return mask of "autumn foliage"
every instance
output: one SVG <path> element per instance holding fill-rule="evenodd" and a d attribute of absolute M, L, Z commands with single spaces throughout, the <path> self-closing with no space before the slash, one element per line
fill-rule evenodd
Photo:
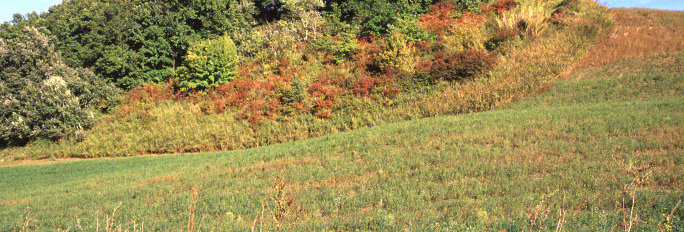
<path fill-rule="evenodd" d="M 427 31 L 437 34 L 442 33 L 454 19 L 454 14 L 455 6 L 452 2 L 448 1 L 440 1 L 429 7 L 428 8 L 426 13 L 421 17 L 420 26 Z"/>
<path fill-rule="evenodd" d="M 363 99 L 374 101 L 393 98 L 416 85 L 426 85 L 440 81 L 458 81 L 472 78 L 485 73 L 497 64 L 496 56 L 483 49 L 484 38 L 480 32 L 485 20 L 484 15 L 468 12 L 458 12 L 452 1 L 441 1 L 427 8 L 427 12 L 419 19 L 418 27 L 435 35 L 435 39 L 412 41 L 409 35 L 398 32 L 384 36 L 370 35 L 354 38 L 347 32 L 322 38 L 310 47 L 299 45 L 297 56 L 285 55 L 244 62 L 236 67 L 234 79 L 212 87 L 208 85 L 203 92 L 195 93 L 174 82 L 161 85 L 150 84 L 132 89 L 126 96 L 118 112 L 120 116 L 144 116 L 149 108 L 166 100 L 187 101 L 198 105 L 205 115 L 226 114 L 255 126 L 261 124 L 266 120 L 279 120 L 300 115 L 309 115 L 322 119 L 328 119 L 354 99 Z"/>

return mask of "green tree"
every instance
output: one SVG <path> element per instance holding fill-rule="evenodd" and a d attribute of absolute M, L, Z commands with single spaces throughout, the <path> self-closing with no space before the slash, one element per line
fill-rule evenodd
<path fill-rule="evenodd" d="M 359 24 L 363 25 L 365 33 L 381 35 L 389 34 L 389 26 L 398 24 L 397 21 L 408 18 L 413 18 L 425 12 L 426 8 L 434 2 L 433 0 L 376 0 L 372 1 L 368 0 L 352 0 L 348 1 L 328 1 L 327 7 L 328 11 L 334 11 L 337 7 L 341 12 L 341 20 L 355 24 Z"/>
<path fill-rule="evenodd" d="M 0 25 L 0 37 L 8 39 L 16 36 L 24 26 L 43 28 L 58 51 L 62 53 L 67 64 L 73 67 L 91 68 L 96 74 L 111 81 L 121 88 L 128 89 L 149 82 L 158 82 L 167 81 L 175 75 L 176 67 L 181 65 L 188 49 L 189 41 L 217 38 L 226 33 L 231 35 L 237 31 L 235 25 L 239 25 L 242 29 L 248 27 L 242 22 L 249 21 L 250 14 L 238 15 L 237 10 L 240 0 L 69 0 L 52 7 L 47 14 L 31 14 L 24 16 L 18 15 L 13 23 Z"/>
<path fill-rule="evenodd" d="M 96 110 L 106 111 L 115 105 L 120 93 L 115 87 L 105 82 L 86 69 L 69 67 L 63 62 L 62 58 L 48 42 L 48 38 L 33 27 L 25 27 L 15 40 L 0 40 L 0 97 L 0 147 L 23 145 L 32 140 L 40 138 L 55 140 L 71 135 L 78 135 L 93 124 Z"/>
<path fill-rule="evenodd" d="M 201 91 L 211 87 L 216 87 L 221 84 L 226 83 L 235 78 L 235 74 L 237 53 L 235 45 L 230 36 L 225 35 L 216 39 L 204 40 L 191 43 L 187 54 L 188 54 L 183 66 L 178 70 L 180 83 L 182 89 L 188 91 L 193 91 L 197 90 Z"/>

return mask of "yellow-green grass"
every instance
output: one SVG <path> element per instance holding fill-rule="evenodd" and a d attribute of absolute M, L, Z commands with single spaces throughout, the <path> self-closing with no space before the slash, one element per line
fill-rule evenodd
<path fill-rule="evenodd" d="M 0 173 L 0 231 L 27 230 L 52 231 L 63 229 L 91 231 L 106 228 L 105 219 L 112 218 L 114 227 L 164 231 L 194 230 L 211 231 L 250 230 L 353 230 L 488 231 L 555 230 L 561 228 L 567 231 L 656 231 L 667 226 L 681 230 L 684 226 L 684 206 L 675 207 L 684 197 L 684 140 L 683 55 L 655 57 L 577 70 L 565 80 L 556 81 L 547 92 L 492 111 L 452 116 L 444 116 L 401 122 L 305 140 L 247 150 L 229 152 L 101 159 L 2 167 Z"/>

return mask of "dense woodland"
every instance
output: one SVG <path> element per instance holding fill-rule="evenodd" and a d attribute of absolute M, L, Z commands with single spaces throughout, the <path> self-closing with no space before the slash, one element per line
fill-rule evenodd
<path fill-rule="evenodd" d="M 16 14 L 13 21 L 0 25 L 0 101 L 2 105 L 0 127 L 0 147 L 17 147 L 37 140 L 41 149 L 56 150 L 50 147 L 60 143 L 81 146 L 83 150 L 58 151 L 57 156 L 85 156 L 94 152 L 80 143 L 104 143 L 100 136 L 122 131 L 165 131 L 157 125 L 166 117 L 189 117 L 200 123 L 193 127 L 227 126 L 229 134 L 213 134 L 202 141 L 161 142 L 164 138 L 151 136 L 131 142 L 138 145 L 111 145 L 126 148 L 118 152 L 106 148 L 97 156 L 237 149 L 303 138 L 382 123 L 436 115 L 485 110 L 537 91 L 544 82 L 524 79 L 528 75 L 557 76 L 564 72 L 610 22 L 604 8 L 592 1 L 574 0 L 552 1 L 515 0 L 405 0 L 355 1 L 285 0 L 277 1 L 209 0 L 70 0 L 54 6 L 46 13 Z M 549 51 L 565 51 L 568 57 L 545 57 L 539 46 L 550 46 Z M 442 94 L 459 90 L 459 102 L 440 102 L 433 99 L 450 99 Z M 525 74 L 515 68 L 520 65 L 528 67 Z M 237 141 L 225 142 L 225 137 L 240 137 Z M 523 65 L 539 63 L 539 70 Z M 446 106 L 423 105 L 422 101 Z M 507 80 L 506 75 L 523 79 Z M 211 120 L 214 124 L 200 124 Z"/>

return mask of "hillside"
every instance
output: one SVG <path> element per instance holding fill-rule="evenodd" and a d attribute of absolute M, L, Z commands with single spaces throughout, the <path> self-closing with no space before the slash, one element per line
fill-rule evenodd
<path fill-rule="evenodd" d="M 4 160 L 115 157 L 247 149 L 310 138 L 401 121 L 490 110 L 540 92 L 551 82 L 572 69 L 612 23 L 608 9 L 591 0 L 444 0 L 323 1 L 311 0 L 256 1 L 222 0 L 194 1 L 189 4 L 171 1 L 72 0 L 58 5 L 45 14 L 28 16 L 0 25 L 0 95 L 3 106 L 0 110 L 0 156 Z"/>
<path fill-rule="evenodd" d="M 519 231 L 523 230 L 562 231 L 634 231 L 681 230 L 684 226 L 684 190 L 684 153 L 682 149 L 684 133 L 683 54 L 675 49 L 658 49 L 682 42 L 674 35 L 666 43 L 648 43 L 646 38 L 635 47 L 619 36 L 662 36 L 682 33 L 683 12 L 613 9 L 616 21 L 607 38 L 596 45 L 596 50 L 583 60 L 585 65 L 550 85 L 545 92 L 490 111 L 452 116 L 440 116 L 388 124 L 310 139 L 240 151 L 212 153 L 97 159 L 0 167 L 1 230 L 90 230 L 111 228 L 131 231 L 168 230 L 380 230 Z M 612 57 L 591 55 L 609 47 L 615 49 Z M 652 25 L 643 25 L 643 18 L 651 19 Z M 638 29 L 645 26 L 662 29 L 654 30 Z"/>

